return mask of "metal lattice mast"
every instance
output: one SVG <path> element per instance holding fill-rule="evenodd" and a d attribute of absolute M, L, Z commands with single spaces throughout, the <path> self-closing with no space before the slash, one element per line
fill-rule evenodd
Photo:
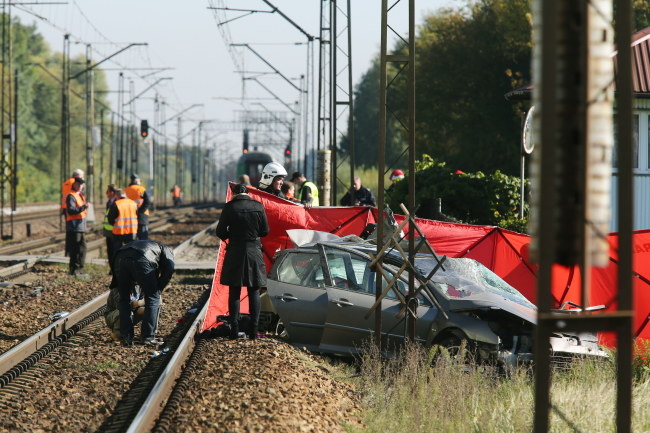
<path fill-rule="evenodd" d="M 332 158 L 332 204 L 336 204 L 337 191 L 339 182 L 343 185 L 345 191 L 351 184 L 354 177 L 354 143 L 352 65 L 351 32 L 350 0 L 332 0 L 332 30 L 331 34 L 332 74 L 331 86 L 332 98 L 331 140 Z M 344 161 L 343 157 L 339 162 L 338 138 L 347 131 L 349 145 L 347 152 L 350 165 L 350 181 L 344 181 L 340 178 L 338 170 Z M 339 125 L 339 119 L 346 122 L 344 127 Z M 339 23 L 343 24 L 339 30 Z M 348 119 L 344 119 L 347 113 Z"/>
<path fill-rule="evenodd" d="M 2 88 L 0 96 L 1 100 L 0 127 L 1 134 L 0 165 L 0 211 L 4 209 L 8 197 L 10 206 L 15 212 L 16 206 L 16 174 L 17 164 L 15 160 L 17 153 L 15 126 L 15 114 L 13 86 L 14 84 L 11 73 L 13 60 L 12 55 L 11 4 L 3 0 L 2 29 L 2 67 L 0 80 Z M 13 238 L 13 212 L 9 218 L 9 233 L 5 234 L 5 227 L 4 212 L 0 212 L 0 236 L 3 240 Z"/>
<path fill-rule="evenodd" d="M 631 6 L 628 0 L 617 1 L 616 30 L 613 26 L 613 0 L 593 0 L 589 2 L 565 2 L 557 0 L 538 0 L 533 3 L 534 31 L 533 71 L 535 116 L 533 120 L 533 142 L 538 144 L 532 164 L 533 198 L 531 221 L 533 240 L 531 255 L 539 263 L 538 282 L 538 324 L 535 335 L 535 408 L 534 431 L 540 433 L 549 431 L 549 411 L 553 410 L 564 421 L 570 421 L 550 399 L 551 377 L 548 370 L 550 365 L 549 339 L 552 332 L 613 331 L 617 333 L 617 407 L 616 432 L 629 432 L 631 427 L 632 283 L 631 262 L 632 246 L 631 242 L 633 206 L 632 160 L 632 64 L 630 51 L 631 29 Z M 610 55 L 614 48 L 614 32 L 618 46 L 616 92 L 617 103 L 619 230 L 617 311 L 593 315 L 584 309 L 590 306 L 590 274 L 593 266 L 606 266 L 609 262 L 609 246 L 605 238 L 609 221 L 609 175 L 612 169 L 611 158 L 613 144 L 614 66 Z M 553 312 L 552 285 L 552 269 L 557 264 L 578 267 L 581 272 L 583 309 L 569 316 Z"/>
<path fill-rule="evenodd" d="M 331 133 L 332 108 L 331 85 L 332 76 L 331 61 L 331 40 L 332 36 L 331 21 L 331 11 L 332 5 L 331 0 L 320 0 L 320 19 L 318 73 L 318 94 L 317 125 L 317 149 L 320 153 L 321 150 L 331 149 L 332 144 Z M 323 201 L 322 205 L 329 205 L 329 198 L 331 185 L 323 185 Z"/>
<path fill-rule="evenodd" d="M 389 25 L 389 9 L 386 0 L 382 0 L 381 25 L 380 82 L 379 119 L 378 178 L 378 186 L 377 251 L 378 256 L 383 247 L 384 237 L 383 211 L 385 204 L 385 194 L 384 181 L 388 118 L 387 101 L 387 94 L 390 83 L 395 81 L 395 77 L 387 77 L 391 71 L 390 64 L 398 64 L 397 75 L 407 70 L 407 108 L 408 118 L 403 124 L 407 125 L 409 161 L 409 179 L 407 205 L 409 214 L 415 215 L 415 66 L 415 0 L 408 0 L 409 16 L 409 26 L 407 40 L 399 35 L 395 35 L 404 41 L 408 49 L 406 54 L 391 54 L 388 49 L 388 30 L 394 31 L 394 27 Z M 410 271 L 409 276 L 409 292 L 407 296 L 407 311 L 405 332 L 410 340 L 414 341 L 415 323 L 414 309 L 410 307 L 414 300 L 415 286 L 415 275 Z M 413 265 L 415 249 L 415 228 L 413 224 L 409 224 L 409 262 Z M 381 316 L 375 313 L 375 344 L 380 345 Z M 382 278 L 378 272 L 376 284 L 377 302 L 382 290 Z M 391 5 L 391 9 L 400 1 Z M 379 258 L 379 266 L 381 266 L 381 258 Z M 377 311 L 381 311 L 380 305 Z"/>

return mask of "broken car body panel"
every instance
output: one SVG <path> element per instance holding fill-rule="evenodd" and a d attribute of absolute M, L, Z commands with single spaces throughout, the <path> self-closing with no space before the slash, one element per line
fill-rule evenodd
<path fill-rule="evenodd" d="M 354 243 L 349 240 L 328 238 L 301 233 L 302 247 L 279 252 L 269 275 L 268 294 L 288 333 L 289 341 L 296 346 L 304 346 L 313 351 L 348 355 L 359 353 L 369 341 L 374 331 L 374 317 L 364 318 L 375 301 L 376 273 L 369 268 L 370 256 L 377 250 L 374 244 Z M 417 297 L 416 340 L 428 346 L 463 339 L 473 345 L 482 361 L 495 362 L 507 367 L 532 361 L 532 341 L 537 313 L 537 308 L 515 289 L 484 266 L 474 260 L 465 258 L 445 258 L 442 269 L 437 270 L 427 284 L 428 292 L 419 291 Z M 405 318 L 402 305 L 392 290 L 382 301 L 382 346 L 389 354 L 404 344 Z M 569 357 L 577 355 L 607 356 L 598 345 L 595 335 L 553 334 L 550 344 L 554 355 Z M 439 263 L 432 255 L 418 254 L 415 263 L 420 281 Z M 392 279 L 404 259 L 393 251 L 385 256 L 383 270 Z M 405 271 L 395 285 L 403 297 L 408 289 L 407 275 Z"/>

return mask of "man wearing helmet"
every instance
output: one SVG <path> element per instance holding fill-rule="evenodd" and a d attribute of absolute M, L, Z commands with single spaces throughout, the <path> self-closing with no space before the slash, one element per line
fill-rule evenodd
<path fill-rule="evenodd" d="M 263 169 L 261 179 L 259 185 L 259 189 L 272 194 L 283 199 L 287 199 L 286 195 L 280 191 L 287 173 L 283 166 L 274 162 L 270 162 Z"/>

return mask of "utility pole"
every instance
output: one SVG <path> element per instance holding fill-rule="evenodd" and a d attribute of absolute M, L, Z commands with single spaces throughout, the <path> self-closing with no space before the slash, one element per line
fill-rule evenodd
<path fill-rule="evenodd" d="M 87 170 L 86 171 L 86 197 L 88 202 L 92 204 L 94 197 L 94 147 L 93 138 L 94 116 L 94 71 L 90 69 L 91 63 L 91 44 L 86 44 L 86 68 L 88 72 L 86 75 L 86 131 L 85 137 Z"/>
<path fill-rule="evenodd" d="M 63 74 L 64 88 L 62 102 L 62 111 L 64 118 L 62 122 L 63 131 L 62 132 L 62 140 L 65 140 L 64 149 L 69 164 L 70 123 L 69 96 L 69 82 L 79 77 L 83 74 L 92 72 L 99 65 L 134 46 L 143 45 L 148 45 L 145 43 L 132 43 L 99 61 L 99 62 L 92 64 L 90 60 L 91 45 L 87 44 L 86 61 L 86 67 L 82 70 L 71 76 L 69 68 L 69 35 L 64 35 L 64 61 Z M 91 203 L 93 191 L 93 182 L 94 160 L 92 153 L 92 145 L 88 146 L 90 133 L 87 132 L 86 145 L 86 157 L 87 167 L 86 171 L 88 186 L 87 188 L 88 200 Z M 93 98 L 86 102 L 86 118 L 88 123 L 94 121 L 89 111 L 93 106 Z M 88 94 L 92 81 L 92 74 L 86 77 L 86 90 Z M 68 176 L 69 167 L 64 175 Z M 67 67 L 64 65 L 68 63 Z"/>
<path fill-rule="evenodd" d="M 135 109 L 135 98 L 133 98 L 134 92 L 134 84 L 133 80 L 129 80 L 129 94 L 130 100 L 128 105 L 130 106 L 130 123 L 128 128 L 130 151 L 130 165 L 126 175 L 139 172 L 138 161 L 138 138 L 135 126 L 136 122 Z"/>
<path fill-rule="evenodd" d="M 175 167 L 176 171 L 175 178 L 175 183 L 183 189 L 184 187 L 182 180 L 182 147 L 181 143 L 182 129 L 182 117 L 178 115 L 177 122 L 177 133 L 176 156 L 176 162 Z"/>
<path fill-rule="evenodd" d="M 64 38 L 62 62 L 62 106 L 61 115 L 62 115 L 61 124 L 61 184 L 70 176 L 70 146 L 69 127 L 70 117 L 69 113 L 70 95 L 69 88 L 70 84 L 68 79 L 70 72 L 70 43 L 69 34 L 65 34 Z"/>
<path fill-rule="evenodd" d="M 124 139 L 124 107 L 122 101 L 123 101 L 124 83 L 124 76 L 122 72 L 120 72 L 118 82 L 118 108 L 117 106 L 118 114 L 118 149 L 116 162 L 117 180 L 118 184 L 123 185 L 124 183 L 124 172 L 125 166 L 124 162 L 125 158 Z"/>

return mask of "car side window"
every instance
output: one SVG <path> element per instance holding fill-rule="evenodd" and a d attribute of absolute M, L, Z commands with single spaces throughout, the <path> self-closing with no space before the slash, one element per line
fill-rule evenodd
<path fill-rule="evenodd" d="M 366 284 L 369 288 L 369 293 L 374 295 L 376 291 L 376 273 L 369 270 L 367 277 Z M 405 284 L 402 280 L 398 280 L 396 284 L 399 291 L 403 294 L 405 293 L 404 288 Z M 394 300 L 398 298 L 397 297 L 392 289 L 384 296 L 388 299 L 392 299 Z M 394 277 L 393 273 L 385 269 L 384 270 L 386 275 L 390 280 Z M 382 292 L 388 285 L 388 281 L 382 278 Z"/>
<path fill-rule="evenodd" d="M 361 284 L 363 280 L 364 274 L 367 268 L 368 261 L 347 252 L 330 248 L 326 248 L 327 263 L 332 282 L 335 287 L 357 291 L 365 291 Z"/>
<path fill-rule="evenodd" d="M 393 287 L 397 287 L 398 291 L 405 297 L 408 292 L 408 282 L 402 279 L 408 277 L 408 273 L 403 273 L 401 278 L 397 280 L 397 281 Z M 375 280 L 375 272 L 369 272 L 368 278 L 369 280 L 367 284 L 371 287 L 370 293 L 374 294 L 376 285 Z M 423 305 L 431 307 L 432 305 L 431 301 L 423 295 L 420 290 L 416 296 L 422 306 Z M 398 300 L 395 293 L 392 288 L 385 297 L 388 299 Z M 384 272 L 391 281 L 395 274 L 393 271 L 384 268 Z M 382 278 L 382 290 L 388 286 L 388 281 Z M 419 283 L 416 279 L 415 283 L 416 287 L 419 287 Z"/>
<path fill-rule="evenodd" d="M 286 283 L 311 287 L 324 287 L 324 278 L 318 254 L 308 254 L 307 253 L 291 253 L 287 254 L 278 269 L 278 275 L 279 281 Z"/>

